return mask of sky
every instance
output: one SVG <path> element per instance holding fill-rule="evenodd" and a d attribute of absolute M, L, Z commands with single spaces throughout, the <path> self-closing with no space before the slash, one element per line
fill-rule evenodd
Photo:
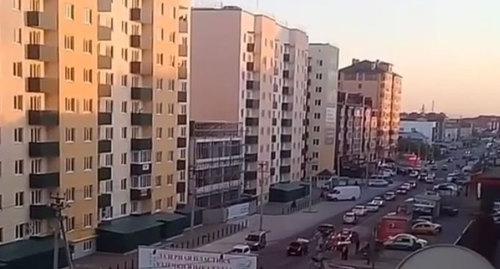
<path fill-rule="evenodd" d="M 341 59 L 340 63 L 341 67 L 349 65 L 352 58 L 374 60 L 378 59 L 393 63 L 395 72 L 403 76 L 403 93 L 402 102 L 404 111 L 419 111 L 424 104 L 426 111 L 430 111 L 434 100 L 434 112 L 444 112 L 455 117 L 475 116 L 481 114 L 500 114 L 500 0 L 299 0 L 194 0 L 195 6 L 206 6 L 237 5 L 249 11 L 268 14 L 289 26 L 301 28 L 308 33 L 310 42 L 329 43 L 340 48 Z"/>

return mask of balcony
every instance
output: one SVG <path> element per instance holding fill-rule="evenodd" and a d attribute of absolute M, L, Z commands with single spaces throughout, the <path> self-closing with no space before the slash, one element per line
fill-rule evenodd
<path fill-rule="evenodd" d="M 60 176 L 59 172 L 54 172 L 54 173 L 32 174 L 29 175 L 29 182 L 30 188 L 35 189 L 41 189 L 58 188 L 60 185 Z"/>
<path fill-rule="evenodd" d="M 50 219 L 55 217 L 55 211 L 48 205 L 30 205 L 30 218 L 32 219 L 41 220 L 46 219 Z"/>
<path fill-rule="evenodd" d="M 182 66 L 178 67 L 178 79 L 187 79 L 187 67 L 185 66 Z"/>
<path fill-rule="evenodd" d="M 292 109 L 292 103 L 282 103 L 282 110 L 287 111 L 291 111 Z"/>
<path fill-rule="evenodd" d="M 111 125 L 112 123 L 112 113 L 104 112 L 99 112 L 98 115 L 98 125 Z"/>
<path fill-rule="evenodd" d="M 254 135 L 256 136 L 245 136 L 245 144 L 258 144 L 258 136 Z"/>
<path fill-rule="evenodd" d="M 247 46 L 247 52 L 254 52 L 255 46 L 255 44 L 253 43 L 248 43 Z"/>
<path fill-rule="evenodd" d="M 46 13 L 47 12 L 35 11 L 26 11 L 25 14 L 25 24 L 28 28 L 29 27 L 37 28 L 45 30 L 55 30 L 57 25 L 56 21 L 56 17 Z"/>
<path fill-rule="evenodd" d="M 292 138 L 292 136 L 290 135 L 282 134 L 281 137 L 281 142 L 283 143 L 287 143 L 291 142 Z"/>
<path fill-rule="evenodd" d="M 283 73 L 283 78 L 288 78 L 286 79 L 290 78 L 290 71 L 288 70 L 284 70 Z"/>
<path fill-rule="evenodd" d="M 111 12 L 112 4 L 112 0 L 98 0 L 98 12 Z"/>
<path fill-rule="evenodd" d="M 34 158 L 47 157 L 58 157 L 60 153 L 59 148 L 59 142 L 30 142 L 29 145 L 29 156 Z"/>
<path fill-rule="evenodd" d="M 141 163 L 143 164 L 132 163 L 130 166 L 130 174 L 139 176 L 140 175 L 151 174 L 152 167 L 151 163 Z"/>
<path fill-rule="evenodd" d="M 179 19 L 179 33 L 188 33 L 188 23 L 187 19 Z"/>
<path fill-rule="evenodd" d="M 181 159 L 180 159 L 178 160 L 177 161 L 177 166 L 176 164 L 177 171 L 185 170 L 186 168 L 186 161 Z"/>
<path fill-rule="evenodd" d="M 110 153 L 112 150 L 112 145 L 111 140 L 99 140 L 98 143 L 98 153 Z"/>
<path fill-rule="evenodd" d="M 41 111 L 29 110 L 28 113 L 28 121 L 29 125 L 51 126 L 57 126 L 59 123 L 59 115 L 58 111 L 47 111 L 49 110 Z"/>
<path fill-rule="evenodd" d="M 245 154 L 245 162 L 257 162 L 258 156 L 258 154 L 256 153 L 252 154 Z"/>
<path fill-rule="evenodd" d="M 309 73 L 312 72 L 312 66 L 308 66 L 307 69 L 308 74 Z"/>
<path fill-rule="evenodd" d="M 176 193 L 178 194 L 187 192 L 186 191 L 186 182 L 177 182 L 176 187 Z"/>
<path fill-rule="evenodd" d="M 188 55 L 188 48 L 187 44 L 180 44 L 178 47 L 178 56 L 181 57 L 187 57 Z"/>
<path fill-rule="evenodd" d="M 260 88 L 260 86 L 259 81 L 248 80 L 246 83 L 246 89 L 249 90 L 259 90 Z"/>
<path fill-rule="evenodd" d="M 102 168 L 98 168 L 98 174 L 97 172 L 98 180 L 99 181 L 110 180 L 112 177 L 112 168 L 110 167 L 100 167 Z"/>
<path fill-rule="evenodd" d="M 186 125 L 187 123 L 187 115 L 183 114 L 181 114 L 177 116 L 177 125 Z"/>
<path fill-rule="evenodd" d="M 103 208 L 110 207 L 111 205 L 111 195 L 110 193 L 106 193 L 104 194 L 100 194 L 98 197 L 98 208 Z"/>
<path fill-rule="evenodd" d="M 177 95 L 178 95 L 177 101 L 183 103 L 187 102 L 187 92 L 185 91 L 179 91 Z"/>
<path fill-rule="evenodd" d="M 99 27 L 98 25 L 98 40 L 101 41 L 109 41 L 111 40 L 112 30 L 110 27 L 106 26 L 104 26 L 100 25 Z"/>
<path fill-rule="evenodd" d="M 290 158 L 291 156 L 291 150 L 281 150 L 280 154 L 280 158 Z"/>
<path fill-rule="evenodd" d="M 250 126 L 258 126 L 259 122 L 259 118 L 251 118 L 247 117 L 245 120 L 245 125 Z"/>
<path fill-rule="evenodd" d="M 247 62 L 246 65 L 246 70 L 249 71 L 253 72 L 254 70 L 254 63 L 252 62 Z"/>
<path fill-rule="evenodd" d="M 140 139 L 134 138 L 131 141 L 131 150 L 134 151 L 151 150 L 152 148 L 152 139 L 150 138 L 144 138 Z"/>
<path fill-rule="evenodd" d="M 98 69 L 111 69 L 112 67 L 112 60 L 111 56 L 103 55 L 98 55 Z"/>
<path fill-rule="evenodd" d="M 131 8 L 130 11 L 130 20 L 132 21 L 141 22 L 141 9 L 139 8 Z"/>
<path fill-rule="evenodd" d="M 152 88 L 138 87 L 131 87 L 131 99 L 134 100 L 140 100 L 145 102 L 150 101 L 152 101 Z"/>
<path fill-rule="evenodd" d="M 291 169 L 292 168 L 288 165 L 286 166 L 281 166 L 280 168 L 280 172 L 281 174 L 285 174 L 290 173 Z"/>
<path fill-rule="evenodd" d="M 109 84 L 99 84 L 98 87 L 98 97 L 111 97 L 111 92 L 112 86 Z"/>
<path fill-rule="evenodd" d="M 187 146 L 187 139 L 184 137 L 178 137 L 177 140 L 177 148 L 186 148 Z"/>
<path fill-rule="evenodd" d="M 291 95 L 293 94 L 293 90 L 289 87 L 288 86 L 284 86 L 282 89 L 283 96 L 284 95 Z"/>
<path fill-rule="evenodd" d="M 289 53 L 285 53 L 283 56 L 283 61 L 286 62 L 290 62 L 290 54 Z"/>
<path fill-rule="evenodd" d="M 141 48 L 141 36 L 139 35 L 131 35 L 130 38 L 130 47 L 137 48 Z"/>
<path fill-rule="evenodd" d="M 56 61 L 57 59 L 57 52 L 55 48 L 46 45 L 38 44 L 27 44 L 25 47 L 25 58 L 31 60 L 37 60 L 47 62 L 52 61 Z"/>
<path fill-rule="evenodd" d="M 250 180 L 256 180 L 257 178 L 257 171 L 246 171 L 244 174 L 244 179 L 245 181 Z"/>
<path fill-rule="evenodd" d="M 151 199 L 151 188 L 143 189 L 133 189 L 133 187 L 130 191 L 130 199 L 133 201 L 138 201 L 147 200 Z"/>
<path fill-rule="evenodd" d="M 141 67 L 142 63 L 139 61 L 131 61 L 130 64 L 130 73 L 135 74 L 140 74 L 138 75 L 142 74 L 141 71 Z"/>
<path fill-rule="evenodd" d="M 131 116 L 131 125 L 140 126 L 151 126 L 152 124 L 152 114 L 150 113 L 132 113 Z"/>
<path fill-rule="evenodd" d="M 282 127 L 291 127 L 292 125 L 292 120 L 290 119 L 282 119 L 282 124 L 281 122 Z"/>
<path fill-rule="evenodd" d="M 39 77 L 29 77 L 27 78 L 26 79 L 26 86 L 25 90 L 28 92 L 38 93 L 40 92 L 44 92 L 51 89 L 54 89 L 59 86 L 57 85 L 56 80 L 47 78 Z"/>
<path fill-rule="evenodd" d="M 246 102 L 246 108 L 257 109 L 259 109 L 259 100 L 247 99 Z"/>

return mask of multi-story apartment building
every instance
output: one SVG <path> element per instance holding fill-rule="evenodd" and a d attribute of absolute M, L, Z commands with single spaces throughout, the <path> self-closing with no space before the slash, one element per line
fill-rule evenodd
<path fill-rule="evenodd" d="M 343 173 L 350 169 L 352 170 L 361 167 L 364 163 L 374 161 L 376 158 L 377 125 L 376 111 L 372 107 L 372 101 L 370 97 L 365 97 L 358 93 L 354 93 L 338 92 L 337 126 L 338 134 L 336 146 L 337 161 L 336 165 Z"/>
<path fill-rule="evenodd" d="M 62 211 L 69 242 L 75 259 L 95 251 L 97 224 L 127 215 L 170 211 L 175 209 L 177 202 L 183 203 L 186 199 L 185 190 L 176 195 L 176 183 L 186 181 L 186 159 L 188 110 L 187 103 L 189 63 L 188 59 L 190 0 L 167 1 L 151 0 L 113 1 L 109 0 L 17 0 L 0 2 L 0 45 L 3 51 L 0 55 L 1 69 L 1 81 L 7 86 L 0 99 L 0 126 L 1 130 L 0 159 L 1 170 L 0 191 L 0 252 L 16 243 L 28 248 L 43 241 L 29 239 L 33 237 L 45 237 L 52 234 L 55 226 L 54 210 L 49 206 L 55 196 L 63 197 L 68 207 Z"/>
<path fill-rule="evenodd" d="M 210 208 L 224 206 L 239 200 L 243 191 L 243 167 L 244 163 L 243 142 L 243 138 L 241 124 L 229 122 L 196 122 L 192 121 L 190 125 L 189 161 L 191 172 L 193 175 L 191 179 L 192 192 L 187 199 L 196 199 L 195 203 L 197 207 Z"/>
<path fill-rule="evenodd" d="M 220 9 L 206 8 L 197 8 L 192 10 L 192 33 L 191 114 L 193 119 L 199 121 L 219 121 L 242 122 L 245 135 L 245 192 L 254 195 L 261 193 L 259 181 L 263 178 L 263 194 L 267 202 L 270 183 L 300 180 L 303 176 L 303 154 L 304 144 L 303 140 L 306 99 L 308 37 L 303 31 L 285 27 L 272 18 L 262 15 L 255 15 L 236 7 L 225 7 Z M 259 164 L 263 164 L 263 173 L 259 173 Z"/>
<path fill-rule="evenodd" d="M 396 152 L 397 148 L 399 125 L 399 117 L 401 102 L 401 87 L 402 77 L 393 71 L 392 64 L 380 61 L 371 62 L 367 60 L 361 61 L 353 59 L 352 64 L 339 70 L 339 90 L 349 93 L 360 93 L 365 96 L 371 98 L 378 113 L 378 134 L 377 151 L 378 157 L 388 157 L 392 155 Z"/>
<path fill-rule="evenodd" d="M 321 44 L 317 43 L 309 45 L 309 66 L 308 68 L 309 74 L 307 100 L 307 113 L 306 146 L 307 150 L 306 161 L 306 177 L 313 177 L 325 170 L 331 173 L 334 171 L 335 161 L 335 151 L 337 107 L 338 67 L 339 49 L 329 44 Z"/>

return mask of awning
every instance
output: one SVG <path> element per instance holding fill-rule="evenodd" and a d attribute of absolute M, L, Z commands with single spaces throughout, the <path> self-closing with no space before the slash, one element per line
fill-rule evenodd
<path fill-rule="evenodd" d="M 52 237 L 48 237 L 46 238 L 35 238 L 13 242 L 0 246 L 0 268 L 52 268 L 52 262 L 53 244 L 54 242 Z M 59 246 L 61 246 L 59 253 L 60 258 L 60 262 L 63 266 L 67 263 L 63 248 L 64 244 L 62 240 L 60 240 Z"/>
<path fill-rule="evenodd" d="M 157 221 L 157 219 L 152 217 L 154 215 L 143 215 L 141 216 L 130 216 L 114 220 L 109 223 L 99 227 L 98 230 L 116 233 L 121 234 L 128 234 L 150 229 L 152 228 L 159 227 L 163 224 Z"/>

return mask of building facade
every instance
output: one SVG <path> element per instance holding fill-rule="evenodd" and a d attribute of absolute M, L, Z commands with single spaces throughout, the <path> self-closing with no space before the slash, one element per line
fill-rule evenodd
<path fill-rule="evenodd" d="M 336 149 L 337 159 L 336 166 L 343 173 L 347 170 L 357 170 L 366 163 L 375 161 L 377 157 L 377 116 L 377 112 L 372 108 L 373 104 L 370 97 L 365 97 L 358 93 L 354 93 L 338 92 L 337 127 L 337 134 Z"/>
<path fill-rule="evenodd" d="M 127 215 L 174 211 L 178 200 L 181 204 L 186 201 L 185 191 L 176 194 L 176 184 L 186 180 L 186 161 L 189 78 L 188 51 L 189 38 L 190 0 L 167 1 L 149 0 L 121 1 L 103 0 L 69 1 L 51 0 L 17 0 L 0 2 L 0 45 L 4 53 L 0 54 L 2 83 L 9 86 L 2 92 L 0 120 L 1 131 L 0 158 L 2 178 L 17 180 L 0 180 L 0 253 L 2 244 L 24 243 L 34 237 L 45 237 L 52 234 L 55 226 L 54 210 L 49 206 L 55 196 L 62 197 L 69 207 L 62 211 L 69 242 L 75 259 L 96 251 L 96 226 Z"/>
<path fill-rule="evenodd" d="M 223 122 L 196 122 L 192 121 L 190 124 L 190 130 L 189 161 L 192 173 L 192 181 L 193 190 L 192 195 L 189 199 L 196 198 L 195 204 L 197 207 L 212 208 L 230 205 L 230 204 L 239 200 L 243 192 L 243 181 L 244 151 L 243 138 L 241 124 L 237 123 Z"/>
<path fill-rule="evenodd" d="M 416 132 L 420 133 L 426 137 L 428 142 L 431 144 L 438 141 L 439 136 L 438 135 L 438 123 L 433 121 L 411 120 L 401 120 L 400 123 L 400 132 L 410 133 L 412 132 Z"/>
<path fill-rule="evenodd" d="M 445 122 L 447 118 L 446 114 L 442 113 L 436 113 L 432 112 L 428 113 L 421 113 L 414 112 L 410 113 L 400 113 L 400 121 L 413 122 L 432 122 L 432 125 L 435 125 L 435 130 L 434 134 L 432 138 L 433 142 L 440 142 L 444 141 L 445 136 L 444 132 Z M 419 124 L 425 125 L 425 123 L 416 123 Z"/>
<path fill-rule="evenodd" d="M 244 189 L 247 194 L 256 195 L 262 192 L 267 202 L 269 186 L 274 183 L 300 180 L 303 176 L 304 144 L 303 140 L 306 99 L 308 37 L 304 32 L 282 26 L 269 16 L 251 14 L 236 7 L 225 7 L 220 9 L 206 8 L 197 8 L 192 11 L 193 20 L 192 31 L 191 115 L 194 121 L 219 121 L 242 122 L 244 131 L 245 156 Z M 258 182 L 263 179 L 263 191 Z"/>
<path fill-rule="evenodd" d="M 378 113 L 378 131 L 377 154 L 381 157 L 388 157 L 394 155 L 397 149 L 397 145 L 399 128 L 402 82 L 402 77 L 393 71 L 392 64 L 380 61 L 376 61 L 372 62 L 367 60 L 361 61 L 353 59 L 352 64 L 339 70 L 339 90 L 349 93 L 360 93 L 365 96 L 371 98 Z"/>
<path fill-rule="evenodd" d="M 313 177 L 325 170 L 333 172 L 335 164 L 336 122 L 337 114 L 338 70 L 339 49 L 328 44 L 309 44 L 309 74 L 307 100 L 306 153 L 306 177 Z"/>

